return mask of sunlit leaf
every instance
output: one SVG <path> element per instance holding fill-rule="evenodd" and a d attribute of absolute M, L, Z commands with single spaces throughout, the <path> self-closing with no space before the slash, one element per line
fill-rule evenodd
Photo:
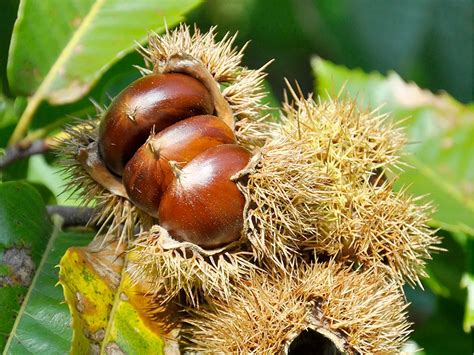
<path fill-rule="evenodd" d="M 54 0 L 46 1 L 22 0 L 13 34 L 8 67 L 9 82 L 16 92 L 25 95 L 32 95 L 36 91 L 36 96 L 57 103 L 71 102 L 86 93 L 90 87 L 109 66 L 135 47 L 137 42 L 143 42 L 148 32 L 152 30 L 158 31 L 163 29 L 165 19 L 170 26 L 182 19 L 182 15 L 200 2 L 195 0 L 175 0 L 171 1 L 141 0 L 132 1 L 120 0 Z"/>
<path fill-rule="evenodd" d="M 165 26 L 165 21 L 170 25 L 179 22 L 184 14 L 200 2 L 197 0 L 168 0 L 164 1 L 148 0 L 52 0 L 48 1 L 22 0 L 13 32 L 7 69 L 8 79 L 12 89 L 18 95 L 30 96 L 28 104 L 9 141 L 14 144 L 23 137 L 41 103 L 46 100 L 54 104 L 73 102 L 86 94 L 105 71 L 115 62 L 136 47 L 137 42 L 144 42 L 149 31 L 162 31 Z"/>
<path fill-rule="evenodd" d="M 44 185 L 46 187 L 56 195 L 57 203 L 63 205 L 78 205 L 82 202 L 74 195 L 70 197 L 70 192 L 66 191 L 65 190 L 66 181 L 63 174 L 61 173 L 61 169 L 56 161 L 49 163 L 46 159 L 44 155 L 36 155 L 29 158 L 27 177 L 28 181 Z"/>

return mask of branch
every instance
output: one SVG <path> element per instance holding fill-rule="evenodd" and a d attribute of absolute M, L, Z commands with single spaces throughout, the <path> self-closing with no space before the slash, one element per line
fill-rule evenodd
<path fill-rule="evenodd" d="M 31 133 L 29 136 L 18 142 L 7 147 L 4 155 L 0 157 L 0 171 L 12 163 L 18 160 L 27 158 L 30 156 L 37 154 L 42 154 L 57 148 L 64 141 L 70 139 L 70 132 L 63 130 L 55 134 L 42 139 L 38 139 L 49 132 L 55 125 L 48 125 Z M 87 122 L 76 124 L 75 127 L 79 129 L 83 124 L 87 125 Z"/>
<path fill-rule="evenodd" d="M 51 216 L 57 214 L 61 216 L 64 220 L 63 225 L 64 227 L 79 226 L 86 226 L 95 213 L 95 209 L 91 208 L 81 207 L 68 206 L 54 205 L 48 205 L 47 208 L 48 214 Z M 95 227 L 93 224 L 91 227 Z"/>
<path fill-rule="evenodd" d="M 24 144 L 16 144 L 7 148 L 4 155 L 0 159 L 0 170 L 5 169 L 9 165 L 18 160 L 27 158 L 33 155 L 46 153 L 52 149 L 52 145 L 49 139 L 43 140 L 35 140 L 25 146 Z"/>

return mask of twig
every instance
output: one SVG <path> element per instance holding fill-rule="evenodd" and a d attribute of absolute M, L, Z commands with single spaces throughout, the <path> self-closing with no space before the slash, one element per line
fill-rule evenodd
<path fill-rule="evenodd" d="M 16 144 L 7 148 L 4 155 L 0 159 L 0 170 L 5 169 L 9 165 L 18 160 L 27 158 L 33 155 L 46 153 L 52 149 L 52 145 L 50 140 L 35 140 L 25 146 Z"/>
<path fill-rule="evenodd" d="M 91 208 L 83 207 L 65 206 L 59 205 L 48 205 L 47 208 L 48 214 L 51 216 L 57 214 L 61 216 L 64 220 L 63 225 L 64 227 L 79 226 L 86 226 L 89 222 L 95 213 L 95 209 Z M 88 226 L 94 227 L 94 225 L 90 225 Z"/>
<path fill-rule="evenodd" d="M 57 147 L 65 140 L 69 137 L 69 133 L 66 131 L 60 131 L 55 134 L 42 139 L 33 139 L 31 138 L 39 136 L 47 131 L 36 130 L 38 131 L 32 132 L 30 138 L 27 137 L 19 142 L 9 146 L 6 148 L 5 153 L 0 159 L 0 171 L 12 163 L 18 160 L 27 158 L 32 155 L 45 153 Z"/>

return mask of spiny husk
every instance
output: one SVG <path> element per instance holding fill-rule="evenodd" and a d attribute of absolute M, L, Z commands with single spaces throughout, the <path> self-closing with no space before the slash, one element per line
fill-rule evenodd
<path fill-rule="evenodd" d="M 339 256 L 341 261 L 355 262 L 375 271 L 383 271 L 403 284 L 406 280 L 411 284 L 419 283 L 419 277 L 424 275 L 425 260 L 430 258 L 429 252 L 434 251 L 439 240 L 427 226 L 431 207 L 427 204 L 416 205 L 417 200 L 402 192 L 392 192 L 392 181 L 386 178 L 401 168 L 399 151 L 405 142 L 401 130 L 387 122 L 387 116 L 358 110 L 354 101 L 341 99 L 316 103 L 311 97 L 304 99 L 293 92 L 293 103 L 286 102 L 280 124 L 273 125 L 262 133 L 268 137 L 262 149 L 262 161 L 248 177 L 248 185 L 244 191 L 253 204 L 246 217 L 246 233 L 257 259 L 265 258 L 280 267 L 296 253 L 311 255 L 315 250 L 320 255 Z"/>
<path fill-rule="evenodd" d="M 267 140 L 261 151 L 261 158 L 258 164 L 249 174 L 247 184 L 242 190 L 250 202 L 250 207 L 245 215 L 245 224 L 244 233 L 252 247 L 255 257 L 259 260 L 270 259 L 284 269 L 286 260 L 293 258 L 300 250 L 299 242 L 303 236 L 317 234 L 318 228 L 316 221 L 318 208 L 327 199 L 325 185 L 332 183 L 322 171 L 322 163 L 314 157 L 318 152 L 309 147 L 306 141 L 295 136 L 288 136 L 277 134 Z M 280 128 L 275 125 L 273 130 L 277 132 Z"/>
<path fill-rule="evenodd" d="M 168 59 L 177 52 L 190 55 L 201 62 L 221 87 L 222 96 L 229 104 L 236 121 L 236 133 L 239 143 L 251 149 L 260 144 L 260 138 L 258 133 L 247 134 L 245 122 L 251 122 L 257 126 L 261 123 L 262 113 L 268 108 L 260 101 L 264 97 L 263 80 L 266 75 L 263 67 L 257 70 L 251 70 L 240 65 L 245 47 L 239 50 L 234 47 L 235 35 L 226 34 L 220 42 L 216 40 L 215 28 L 211 28 L 209 32 L 203 33 L 197 28 L 191 33 L 189 26 L 182 24 L 177 28 L 162 35 L 150 34 L 148 47 L 140 49 L 147 63 L 156 72 L 160 72 L 166 67 Z M 150 282 L 151 292 L 167 294 L 171 298 L 183 290 L 189 302 L 195 305 L 199 303 L 199 294 L 228 297 L 230 283 L 255 266 L 249 260 L 252 254 L 244 251 L 248 249 L 243 242 L 238 250 L 230 246 L 211 255 L 197 246 L 186 243 L 177 243 L 177 246 L 170 249 L 164 247 L 160 229 L 156 228 L 148 232 L 142 233 L 135 243 L 133 252 L 140 257 L 131 273 L 138 280 L 145 275 Z"/>
<path fill-rule="evenodd" d="M 90 223 L 102 226 L 96 235 L 104 234 L 111 239 L 118 239 L 120 243 L 129 241 L 131 237 L 137 232 L 149 229 L 153 224 L 153 219 L 149 216 L 141 211 L 125 198 L 113 194 L 107 190 L 90 177 L 82 165 L 77 159 L 77 155 L 79 150 L 86 147 L 97 139 L 98 124 L 98 120 L 89 120 L 85 121 L 80 121 L 66 128 L 66 134 L 64 139 L 59 143 L 57 153 L 61 160 L 62 169 L 67 181 L 64 192 L 71 194 L 78 193 L 81 198 L 81 203 L 85 206 L 91 206 L 95 207 L 95 212 Z"/>
<path fill-rule="evenodd" d="M 249 262 L 250 254 L 241 250 L 235 251 L 220 250 L 206 251 L 191 243 L 179 242 L 170 239 L 166 231 L 158 226 L 153 226 L 151 230 L 143 233 L 138 237 L 131 252 L 134 262 L 129 270 L 132 280 L 143 283 L 147 282 L 149 291 L 162 296 L 161 301 L 166 303 L 183 292 L 185 297 L 185 302 L 198 306 L 202 297 L 211 296 L 225 298 L 229 297 L 231 284 L 235 279 L 239 279 L 248 273 L 250 269 L 256 268 L 253 264 Z"/>
<path fill-rule="evenodd" d="M 301 246 L 308 250 L 332 256 L 338 256 L 339 261 L 355 262 L 375 271 L 381 271 L 401 284 L 407 282 L 411 285 L 417 284 L 421 286 L 420 277 L 427 276 L 424 267 L 427 260 L 431 259 L 430 252 L 441 250 L 435 246 L 440 242 L 434 231 L 427 226 L 432 207 L 428 204 L 421 204 L 419 200 L 408 195 L 405 191 L 393 192 L 391 183 L 386 182 L 381 186 L 373 186 L 368 183 L 364 183 L 338 187 L 335 191 L 331 202 L 320 207 L 319 228 L 318 232 L 301 241 Z"/>
<path fill-rule="evenodd" d="M 256 120 L 267 107 L 259 102 L 264 97 L 263 80 L 266 75 L 263 71 L 263 67 L 257 70 L 251 70 L 240 65 L 242 59 L 244 48 L 238 50 L 233 46 L 236 36 L 225 35 L 221 41 L 215 41 L 215 27 L 206 33 L 201 33 L 196 27 L 192 35 L 189 27 L 183 24 L 173 30 L 167 30 L 164 35 L 150 34 L 148 48 L 140 48 L 146 63 L 153 66 L 153 70 L 159 72 L 173 54 L 182 53 L 190 55 L 201 62 L 206 67 L 217 82 L 223 86 L 222 94 L 229 103 L 236 119 L 252 119 Z M 131 240 L 136 233 L 148 230 L 154 223 L 153 219 L 141 211 L 125 198 L 115 195 L 95 182 L 82 167 L 76 158 L 78 149 L 98 139 L 97 120 L 91 120 L 68 128 L 67 132 L 70 137 L 66 138 L 59 149 L 59 155 L 64 157 L 63 165 L 67 175 L 70 179 L 65 191 L 78 191 L 82 196 L 85 205 L 95 204 L 98 209 L 93 222 L 102 225 L 100 233 L 105 233 L 112 237 L 119 235 L 120 240 Z M 151 70 L 140 68 L 143 75 L 149 74 Z M 99 116 L 106 111 L 99 107 Z"/>
<path fill-rule="evenodd" d="M 381 169 L 400 170 L 401 165 L 400 160 L 401 148 L 405 145 L 406 140 L 400 128 L 389 121 L 389 115 L 380 113 L 377 109 L 373 111 L 361 111 L 354 100 L 339 98 L 316 102 L 311 96 L 307 98 L 295 93 L 290 86 L 291 100 L 286 99 L 283 105 L 282 129 L 285 135 L 296 135 L 308 142 L 317 153 L 318 159 L 325 163 L 327 170 L 332 169 L 331 174 L 352 181 L 358 178 L 368 179 L 374 172 Z"/>
<path fill-rule="evenodd" d="M 263 88 L 263 80 L 266 75 L 263 70 L 269 63 L 257 70 L 253 70 L 240 66 L 246 45 L 239 50 L 234 45 L 237 34 L 233 35 L 227 33 L 220 41 L 216 40 L 215 26 L 204 34 L 195 26 L 192 34 L 189 26 L 182 24 L 173 30 L 167 30 L 164 35 L 150 34 L 148 47 L 140 49 L 147 63 L 152 66 L 154 71 L 159 71 L 166 65 L 168 58 L 177 53 L 186 53 L 198 60 L 204 65 L 219 84 L 223 85 L 222 94 L 229 104 L 237 120 L 247 118 L 254 119 L 258 118 L 266 107 L 261 101 L 265 94 Z"/>
<path fill-rule="evenodd" d="M 393 282 L 387 282 L 368 271 L 358 272 L 343 268 L 333 262 L 325 264 L 303 265 L 287 273 L 268 274 L 259 272 L 252 273 L 247 282 L 234 289 L 229 300 L 211 300 L 207 307 L 189 311 L 187 338 L 190 343 L 188 350 L 209 353 L 266 353 L 270 354 L 285 353 L 293 340 L 304 330 L 311 329 L 320 333 L 332 340 L 339 350 L 350 354 L 391 353 L 397 353 L 409 334 L 409 324 L 406 318 L 406 304 L 397 284 Z"/>

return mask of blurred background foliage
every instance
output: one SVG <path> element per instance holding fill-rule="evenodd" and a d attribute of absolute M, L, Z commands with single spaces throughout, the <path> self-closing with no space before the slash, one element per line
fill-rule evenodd
<path fill-rule="evenodd" d="M 384 73 L 393 69 L 406 80 L 413 80 L 421 86 L 434 91 L 445 90 L 463 103 L 473 101 L 473 17 L 473 4 L 471 0 L 397 0 L 251 0 L 229 1 L 209 0 L 188 16 L 189 23 L 196 22 L 202 29 L 216 24 L 220 30 L 239 31 L 239 42 L 253 41 L 246 52 L 246 60 L 249 66 L 261 65 L 270 58 L 278 59 L 269 69 L 269 80 L 277 94 L 281 95 L 282 78 L 297 79 L 305 90 L 312 90 L 312 79 L 308 58 L 315 54 L 351 68 L 359 67 L 366 71 L 378 71 Z"/>
<path fill-rule="evenodd" d="M 285 76 L 291 82 L 297 79 L 304 92 L 314 91 L 323 95 L 336 94 L 342 86 L 347 85 L 347 95 L 352 96 L 364 107 L 368 105 L 373 108 L 386 103 L 383 109 L 394 113 L 396 119 L 409 117 L 409 137 L 416 143 L 409 148 L 419 160 L 409 162 L 416 168 L 402 177 L 402 182 L 411 186 L 414 193 L 428 193 L 439 207 L 432 224 L 444 238 L 443 246 L 450 252 L 437 254 L 429 265 L 430 278 L 424 282 L 426 290 L 406 288 L 406 294 L 411 304 L 410 315 L 415 324 L 412 339 L 428 354 L 472 354 L 471 328 L 474 321 L 474 281 L 473 277 L 474 193 L 473 44 L 473 0 L 258 0 L 208 0 L 195 7 L 198 1 L 156 1 L 168 4 L 175 9 L 170 12 L 157 12 L 149 19 L 159 22 L 165 17 L 170 25 L 182 18 L 180 8 L 186 13 L 186 22 L 205 30 L 217 24 L 220 37 L 227 31 L 239 33 L 236 43 L 240 46 L 250 40 L 243 64 L 253 68 L 261 66 L 274 57 L 276 61 L 268 68 L 269 102 L 276 107 L 283 94 Z M 105 107 L 114 96 L 140 75 L 133 65 L 142 65 L 143 61 L 136 52 L 118 48 L 113 59 L 108 59 L 107 64 L 83 93 L 75 93 L 74 99 L 52 105 L 46 96 L 34 111 L 27 135 L 29 139 L 41 138 L 54 133 L 73 118 L 86 118 L 96 114 L 90 99 Z M 19 62 L 16 76 L 7 72 L 10 42 L 20 0 L 3 0 L 0 16 L 0 149 L 5 148 L 27 105 L 25 86 L 28 78 L 12 82 L 11 78 L 21 78 L 23 62 Z M 2 172 L 2 181 L 26 179 L 39 192 L 45 203 L 76 204 L 59 193 L 63 182 L 51 153 L 15 162 Z M 123 35 L 125 23 L 117 23 L 109 30 L 110 38 Z M 94 0 L 67 0 L 87 10 Z M 36 56 L 33 41 L 24 45 L 25 56 Z M 413 86 L 407 86 L 401 79 L 438 94 L 434 96 Z M 46 38 L 56 44 L 54 36 L 47 31 L 40 34 Z M 49 0 L 29 0 L 28 3 L 47 4 Z M 409 102 L 400 99 L 400 91 L 405 92 Z M 0 218 L 8 215 L 0 210 Z M 54 52 L 49 60 L 55 61 Z"/>

